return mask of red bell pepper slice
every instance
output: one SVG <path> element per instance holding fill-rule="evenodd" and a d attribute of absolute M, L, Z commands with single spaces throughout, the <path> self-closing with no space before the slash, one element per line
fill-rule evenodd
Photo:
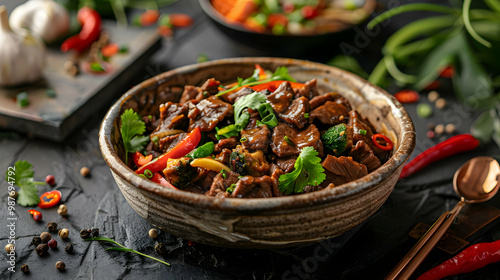
<path fill-rule="evenodd" d="M 382 134 L 374 134 L 372 137 L 372 141 L 375 146 L 381 150 L 386 151 L 390 151 L 392 150 L 394 145 L 393 144 L 391 140 L 386 136 Z M 384 140 L 386 144 L 385 145 L 381 145 L 377 140 L 379 139 L 383 139 Z"/>
<path fill-rule="evenodd" d="M 177 188 L 171 184 L 159 173 L 155 173 L 151 179 L 150 180 L 159 184 L 166 187 L 178 190 L 178 188 Z"/>
<path fill-rule="evenodd" d="M 272 92 L 273 92 L 285 81 L 281 80 L 277 80 L 279 81 L 272 81 L 265 83 L 253 86 L 250 87 L 255 91 L 261 91 L 266 89 L 271 91 Z M 293 89 L 297 89 L 302 88 L 306 85 L 305 84 L 294 82 L 289 82 L 291 85 Z"/>
<path fill-rule="evenodd" d="M 200 127 L 196 127 L 183 140 L 172 149 L 155 160 L 150 162 L 136 170 L 135 173 L 140 174 L 144 174 L 145 170 L 148 169 L 154 174 L 166 168 L 167 162 L 169 158 L 175 159 L 180 158 L 186 155 L 191 151 L 197 146 L 201 139 L 201 132 L 199 128 Z"/>
<path fill-rule="evenodd" d="M 41 195 L 39 204 L 37 206 L 43 209 L 52 207 L 56 205 L 60 202 L 62 196 L 61 192 L 57 190 L 52 190 L 54 191 L 47 192 Z"/>
<path fill-rule="evenodd" d="M 133 158 L 133 161 L 137 167 L 140 167 L 152 161 L 153 155 L 151 154 L 147 156 L 144 156 L 141 152 L 137 151 L 133 154 L 132 160 Z"/>

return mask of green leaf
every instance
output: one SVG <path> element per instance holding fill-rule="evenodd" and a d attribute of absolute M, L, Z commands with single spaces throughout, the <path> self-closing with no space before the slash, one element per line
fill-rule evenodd
<path fill-rule="evenodd" d="M 38 195 L 38 189 L 36 185 L 32 182 L 28 183 L 28 182 L 25 178 L 25 182 L 24 184 L 20 189 L 18 193 L 18 196 L 16 200 L 16 203 L 24 207 L 29 206 L 37 206 L 40 201 L 40 199 Z"/>
<path fill-rule="evenodd" d="M 292 78 L 289 74 L 287 67 L 283 66 L 281 66 L 276 69 L 271 78 L 272 81 L 283 80 L 287 81 L 296 82 L 296 80 Z"/>
<path fill-rule="evenodd" d="M 328 62 L 327 64 L 353 73 L 361 77 L 366 79 L 369 75 L 368 74 L 353 57 L 344 55 L 338 55 Z"/>
<path fill-rule="evenodd" d="M 500 1 L 496 0 L 486 0 L 483 2 L 485 2 L 487 6 L 491 8 L 493 10 L 497 12 L 500 12 Z"/>
<path fill-rule="evenodd" d="M 473 38 L 478 42 L 483 45 L 489 48 L 493 45 L 489 42 L 483 38 L 478 34 L 477 33 L 472 26 L 470 19 L 470 15 L 469 14 L 471 2 L 473 0 L 464 0 L 462 15 L 463 21 L 467 31 L 468 31 L 472 38 Z"/>
<path fill-rule="evenodd" d="M 245 108 L 250 108 L 256 110 L 257 110 L 260 105 L 266 102 L 266 100 L 267 100 L 265 95 L 261 93 L 253 92 L 255 93 L 250 94 L 238 99 L 234 104 L 234 116 L 235 122 L 238 122 L 238 120 L 241 116 L 242 113 Z"/>
<path fill-rule="evenodd" d="M 105 251 L 112 250 L 118 251 L 131 252 L 135 252 L 133 251 L 135 250 L 126 248 L 118 247 L 112 247 L 104 249 L 107 250 Z"/>
<path fill-rule="evenodd" d="M 493 117 L 498 118 L 496 114 L 494 109 L 483 113 L 475 120 L 470 129 L 470 133 L 476 138 L 480 140 L 481 142 L 486 143 L 490 142 L 494 130 L 493 125 Z"/>
<path fill-rule="evenodd" d="M 122 123 L 121 124 L 120 130 L 122 138 L 126 152 L 126 163 L 128 160 L 128 153 L 135 152 L 143 148 L 147 142 L 149 138 L 148 136 L 137 136 L 143 134 L 146 130 L 145 124 L 140 118 L 138 114 L 131 108 L 122 113 L 121 118 Z"/>
<path fill-rule="evenodd" d="M 33 180 L 34 172 L 32 169 L 33 166 L 27 161 L 17 161 L 14 166 L 15 168 L 15 172 L 16 173 L 11 176 L 10 177 L 15 179 L 15 184 L 21 187 L 22 181 L 28 179 L 32 181 Z M 6 173 L 7 177 L 9 177 L 8 175 L 8 170 Z"/>
<path fill-rule="evenodd" d="M 407 12 L 412 11 L 430 11 L 442 13 L 453 14 L 458 14 L 457 10 L 446 6 L 434 4 L 422 3 L 416 3 L 412 4 L 408 4 L 399 6 L 392 9 L 381 14 L 369 22 L 367 26 L 370 29 L 372 29 L 379 24 L 384 21 L 396 15 Z"/>
<path fill-rule="evenodd" d="M 326 178 L 323 168 L 320 163 L 322 159 L 318 157 L 318 152 L 311 146 L 303 148 L 296 161 L 294 167 L 294 171 L 284 174 L 279 177 L 279 187 L 280 191 L 287 194 L 291 194 L 293 192 L 298 193 L 302 193 L 307 185 L 320 185 Z"/>

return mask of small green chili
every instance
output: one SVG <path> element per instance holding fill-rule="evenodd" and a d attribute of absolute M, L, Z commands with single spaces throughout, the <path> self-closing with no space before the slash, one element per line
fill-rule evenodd
<path fill-rule="evenodd" d="M 144 171 L 144 175 L 149 179 L 153 177 L 153 174 L 151 170 L 147 169 Z"/>

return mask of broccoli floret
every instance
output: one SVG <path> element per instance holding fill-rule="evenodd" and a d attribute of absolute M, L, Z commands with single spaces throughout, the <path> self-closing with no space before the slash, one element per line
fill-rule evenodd
<path fill-rule="evenodd" d="M 233 151 L 230 155 L 230 166 L 231 170 L 241 175 L 246 175 L 247 173 L 247 164 L 245 161 L 245 157 L 242 152 L 241 154 L 239 151 Z"/>
<path fill-rule="evenodd" d="M 343 153 L 346 148 L 348 143 L 348 139 L 346 131 L 347 127 L 344 123 L 342 123 L 331 127 L 322 135 L 321 139 L 325 148 L 328 153 L 333 154 L 337 156 Z"/>
<path fill-rule="evenodd" d="M 183 188 L 189 184 L 194 178 L 197 174 L 196 169 L 189 164 L 193 160 L 189 158 L 182 158 L 178 159 L 169 160 L 166 168 L 163 172 L 167 180 L 174 186 L 179 188 Z"/>

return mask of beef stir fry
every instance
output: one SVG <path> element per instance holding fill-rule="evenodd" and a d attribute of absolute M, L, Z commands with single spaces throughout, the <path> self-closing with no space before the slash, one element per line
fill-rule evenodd
<path fill-rule="evenodd" d="M 360 178 L 377 169 L 390 157 L 394 143 L 387 137 L 377 132 L 371 123 L 357 112 L 342 95 L 333 92 L 320 94 L 315 80 L 299 83 L 289 76 L 286 68 L 280 66 L 274 73 L 264 70 L 257 65 L 253 76 L 244 80 L 239 78 L 237 83 L 225 86 L 215 79 L 208 79 L 201 87 L 186 85 L 178 103 L 170 102 L 159 105 L 160 116 L 144 117 L 143 128 L 136 131 L 135 137 L 130 137 L 130 124 L 142 122 L 137 114 L 130 109 L 123 114 L 121 131 L 126 151 L 133 156 L 129 166 L 133 167 L 136 173 L 166 187 L 218 197 L 247 198 L 265 198 L 319 191 L 326 188 L 333 188 Z"/>

